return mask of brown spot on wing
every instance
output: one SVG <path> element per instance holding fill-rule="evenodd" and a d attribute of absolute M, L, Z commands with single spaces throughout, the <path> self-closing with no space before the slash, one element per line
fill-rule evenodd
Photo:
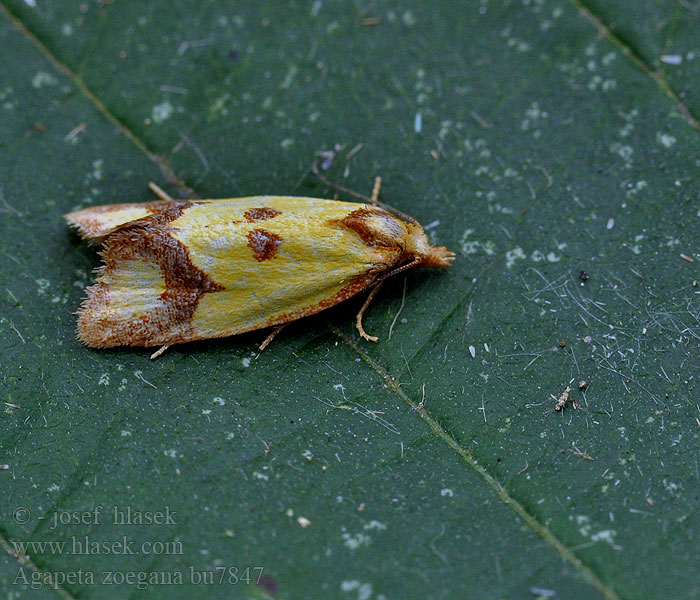
<path fill-rule="evenodd" d="M 278 235 L 267 231 L 263 229 L 253 229 L 247 233 L 248 245 L 253 251 L 253 255 L 256 260 L 260 262 L 274 258 L 278 248 L 282 242 L 282 238 Z"/>
<path fill-rule="evenodd" d="M 108 347 L 122 345 L 151 346 L 181 342 L 191 338 L 191 320 L 196 310 L 200 298 L 205 294 L 226 289 L 192 263 L 185 245 L 170 235 L 168 223 L 179 217 L 191 203 L 172 203 L 159 212 L 122 226 L 109 236 L 101 255 L 105 263 L 101 270 L 102 274 L 95 285 L 88 288 L 88 296 L 78 311 L 78 337 L 92 347 Z M 160 303 L 147 312 L 137 317 L 119 320 L 109 309 L 109 299 L 114 290 L 103 280 L 120 269 L 123 261 L 138 260 L 159 266 L 165 283 L 165 290 L 160 296 Z"/>
<path fill-rule="evenodd" d="M 271 219 L 281 214 L 281 211 L 268 207 L 256 207 L 248 210 L 244 213 L 245 219 L 249 222 L 253 222 Z"/>

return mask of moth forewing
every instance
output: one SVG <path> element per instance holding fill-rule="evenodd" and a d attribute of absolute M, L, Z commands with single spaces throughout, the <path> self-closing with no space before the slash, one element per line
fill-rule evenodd
<path fill-rule="evenodd" d="M 448 267 L 455 255 L 442 247 L 431 246 L 420 224 L 405 222 L 385 210 L 365 204 L 310 198 L 260 196 L 234 199 L 186 201 L 173 200 L 94 207 L 65 215 L 84 239 L 104 243 L 101 255 L 104 263 L 96 283 L 87 289 L 87 297 L 78 311 L 78 337 L 90 347 L 157 346 L 231 335 L 279 325 L 319 312 L 377 284 L 388 275 L 406 267 Z M 360 313 L 357 328 L 368 338 L 362 329 Z"/>

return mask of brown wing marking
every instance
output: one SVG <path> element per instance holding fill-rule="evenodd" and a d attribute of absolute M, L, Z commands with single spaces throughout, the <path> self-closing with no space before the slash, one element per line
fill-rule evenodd
<path fill-rule="evenodd" d="M 191 262 L 186 246 L 169 234 L 168 223 L 179 217 L 190 204 L 186 203 L 176 203 L 158 213 L 121 226 L 107 239 L 101 255 L 104 261 L 97 283 L 87 289 L 88 296 L 78 311 L 78 337 L 89 346 L 108 347 L 121 345 L 152 346 L 186 341 L 192 337 L 191 321 L 201 297 L 205 294 L 226 289 Z M 111 282 L 128 261 L 141 261 L 159 267 L 165 288 L 155 304 L 142 314 L 135 314 L 117 310 L 119 290 L 112 287 Z"/>
<path fill-rule="evenodd" d="M 248 210 L 244 213 L 244 218 L 249 222 L 253 222 L 271 219 L 281 214 L 281 211 L 268 207 L 256 207 Z"/>
<path fill-rule="evenodd" d="M 260 262 L 274 258 L 277 252 L 278 248 L 282 243 L 283 239 L 280 235 L 261 229 L 253 229 L 248 232 L 247 236 L 248 242 L 248 246 L 252 249 L 254 258 Z"/>
<path fill-rule="evenodd" d="M 399 246 L 404 234 L 399 220 L 389 213 L 380 209 L 369 207 L 363 207 L 349 213 L 346 217 L 339 221 L 339 224 L 356 232 L 365 244 L 374 247 L 378 246 L 391 247 Z"/>
<path fill-rule="evenodd" d="M 87 208 L 64 215 L 69 224 L 77 229 L 80 236 L 92 243 L 102 243 L 108 235 L 125 225 L 129 224 L 133 220 L 119 221 L 124 218 L 120 213 L 131 210 L 142 212 L 146 211 L 144 217 L 160 213 L 166 213 L 191 204 L 186 201 L 178 201 L 158 200 L 150 202 L 107 205 Z"/>

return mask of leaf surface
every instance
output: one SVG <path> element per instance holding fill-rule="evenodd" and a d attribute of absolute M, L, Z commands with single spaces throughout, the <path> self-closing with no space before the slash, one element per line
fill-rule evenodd
<path fill-rule="evenodd" d="M 477 598 L 543 597 L 580 598 L 696 597 L 699 407 L 696 387 L 700 331 L 698 191 L 700 49 L 693 3 L 643 2 L 633 13 L 612 2 L 448 3 L 430 8 L 420 2 L 388 3 L 149 3 L 4 0 L 0 3 L 0 202 L 2 395 L 0 541 L 7 552 L 0 564 L 0 592 L 35 598 Z M 61 214 L 91 205 L 150 200 L 147 183 L 153 179 L 175 196 L 230 197 L 263 194 L 330 195 L 308 170 L 320 152 L 329 178 L 367 194 L 375 174 L 384 177 L 382 200 L 420 220 L 436 243 L 459 253 L 455 265 L 445 272 L 414 272 L 386 284 L 364 320 L 367 331 L 381 337 L 377 346 L 359 340 L 353 322 L 361 297 L 288 327 L 262 355 L 255 351 L 267 332 L 172 347 L 155 362 L 141 349 L 89 350 L 74 340 L 75 312 L 100 260 L 65 227 Z M 579 407 L 552 410 L 568 385 Z M 32 589 L 30 573 L 45 583 Z"/>

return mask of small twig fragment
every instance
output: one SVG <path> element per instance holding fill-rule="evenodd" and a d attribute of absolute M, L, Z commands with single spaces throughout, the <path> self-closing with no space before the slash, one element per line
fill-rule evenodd
<path fill-rule="evenodd" d="M 422 398 L 420 402 L 412 409 L 415 411 L 422 411 L 425 405 L 425 382 L 422 387 Z"/>
<path fill-rule="evenodd" d="M 67 142 L 74 138 L 86 128 L 86 124 L 85 123 L 81 123 L 72 130 L 64 137 L 64 141 Z"/>
<path fill-rule="evenodd" d="M 595 461 L 595 458 L 594 458 L 585 452 L 582 451 L 577 448 L 575 444 L 572 443 L 572 449 L 575 454 L 579 457 L 585 460 L 591 461 Z"/>
<path fill-rule="evenodd" d="M 568 385 L 558 399 L 552 395 L 551 396 L 555 401 L 555 405 L 552 411 L 562 411 L 567 403 L 567 402 L 571 401 L 572 405 L 575 410 L 579 405 L 577 401 L 570 397 L 571 389 Z"/>

